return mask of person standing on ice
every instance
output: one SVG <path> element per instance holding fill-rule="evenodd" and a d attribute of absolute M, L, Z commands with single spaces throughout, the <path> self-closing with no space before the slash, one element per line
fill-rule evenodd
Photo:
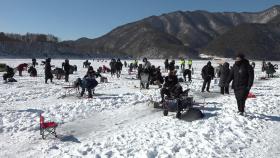
<path fill-rule="evenodd" d="M 143 88 L 144 88 L 148 89 L 149 87 L 149 82 L 151 78 L 151 63 L 146 59 L 148 58 L 143 58 L 143 65 L 140 75 L 140 82 Z M 145 83 L 147 85 L 143 85 L 143 81 L 146 80 Z"/>
<path fill-rule="evenodd" d="M 45 66 L 45 84 L 46 82 L 46 85 L 49 78 L 52 84 L 53 80 L 52 82 L 53 79 L 53 75 L 51 71 L 52 71 L 51 68 L 52 67 L 51 64 L 51 58 L 47 58 L 49 59 L 46 59 Z"/>
<path fill-rule="evenodd" d="M 6 73 L 3 74 L 3 77 L 4 83 L 7 83 L 9 78 L 13 78 L 15 73 L 14 74 L 14 69 L 8 66 L 6 66 Z"/>
<path fill-rule="evenodd" d="M 266 72 L 268 76 L 268 78 L 272 78 L 274 73 L 276 72 L 274 65 L 271 64 L 271 62 L 268 62 L 267 65 Z"/>
<path fill-rule="evenodd" d="M 262 71 L 263 73 L 266 69 L 267 65 L 265 60 L 263 60 L 262 63 Z"/>
<path fill-rule="evenodd" d="M 69 61 L 67 58 L 64 63 L 63 62 L 62 66 L 65 72 L 65 82 L 68 82 L 69 81 L 70 67 L 71 67 L 69 63 Z"/>
<path fill-rule="evenodd" d="M 185 59 L 183 58 L 181 58 L 179 62 L 180 62 L 181 70 L 185 70 Z"/>
<path fill-rule="evenodd" d="M 144 70 L 147 69 L 149 70 L 151 67 L 151 63 L 146 59 L 148 58 L 143 58 L 143 68 Z"/>
<path fill-rule="evenodd" d="M 35 58 L 33 58 L 32 61 L 32 66 L 35 68 L 38 63 L 37 62 Z"/>
<path fill-rule="evenodd" d="M 189 59 L 188 62 L 189 69 L 191 70 L 192 66 L 192 59 Z"/>
<path fill-rule="evenodd" d="M 175 60 L 172 60 L 169 64 L 169 71 L 175 71 Z"/>
<path fill-rule="evenodd" d="M 127 62 L 125 60 L 124 63 L 125 69 L 127 66 Z"/>
<path fill-rule="evenodd" d="M 116 66 L 116 70 L 117 78 L 119 78 L 120 77 L 123 65 L 120 59 L 117 59 Z"/>
<path fill-rule="evenodd" d="M 220 70 L 220 79 L 219 83 L 220 89 L 221 87 L 220 93 L 224 95 L 225 93 L 228 94 L 229 94 L 229 87 L 227 83 L 227 79 L 230 73 L 229 64 L 230 63 L 225 62 L 222 66 Z"/>
<path fill-rule="evenodd" d="M 240 115 L 244 115 L 245 107 L 245 103 L 250 90 L 253 84 L 254 80 L 254 71 L 248 60 L 247 60 L 243 54 L 238 54 L 236 57 L 236 61 L 231 70 L 228 80 L 227 84 L 229 85 L 230 82 L 233 81 L 233 85 L 232 85 L 237 102 L 238 108 L 238 112 Z"/>
<path fill-rule="evenodd" d="M 183 72 L 183 77 L 186 83 L 186 78 L 188 75 L 188 82 L 191 82 L 192 80 L 192 74 L 191 70 L 187 68 L 187 70 L 186 68 Z"/>
<path fill-rule="evenodd" d="M 165 67 L 165 72 L 168 72 L 169 68 L 169 60 L 167 58 L 164 63 Z"/>
<path fill-rule="evenodd" d="M 111 69 L 111 76 L 113 77 L 115 75 L 116 71 L 116 60 L 114 59 L 113 58 L 109 64 Z"/>
<path fill-rule="evenodd" d="M 210 61 L 208 61 L 207 65 L 204 66 L 202 70 L 202 73 L 201 74 L 204 81 L 203 84 L 202 88 L 202 92 L 204 92 L 205 91 L 205 87 L 206 87 L 206 91 L 208 92 L 210 92 L 209 90 L 211 81 L 214 77 L 214 70 L 213 66 L 212 66 Z M 207 88 L 206 86 L 207 84 Z"/>

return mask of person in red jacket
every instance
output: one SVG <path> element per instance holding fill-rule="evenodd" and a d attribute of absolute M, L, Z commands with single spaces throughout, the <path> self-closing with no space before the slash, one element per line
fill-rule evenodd
<path fill-rule="evenodd" d="M 19 65 L 18 64 L 17 69 L 19 73 L 19 76 L 22 76 L 22 71 L 26 70 L 28 66 L 28 64 L 26 63 L 24 63 Z"/>

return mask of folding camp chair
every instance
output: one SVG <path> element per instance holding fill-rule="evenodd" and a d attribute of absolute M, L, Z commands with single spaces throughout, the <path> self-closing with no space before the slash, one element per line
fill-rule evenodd
<path fill-rule="evenodd" d="M 250 92 L 249 91 L 247 98 L 256 98 L 256 95 L 254 93 Z"/>
<path fill-rule="evenodd" d="M 45 139 L 47 135 L 49 135 L 50 134 L 55 136 L 56 137 L 57 137 L 56 132 L 56 128 L 58 125 L 57 123 L 53 122 L 44 122 L 44 118 L 40 113 L 40 135 L 42 135 L 42 139 Z M 47 134 L 44 133 L 47 132 Z"/>

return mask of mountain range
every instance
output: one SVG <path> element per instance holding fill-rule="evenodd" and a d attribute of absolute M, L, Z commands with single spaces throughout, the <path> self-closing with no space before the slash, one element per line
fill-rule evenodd
<path fill-rule="evenodd" d="M 5 57 L 66 57 L 68 56 L 80 58 L 95 57 L 112 57 L 116 56 L 124 58 L 138 58 L 142 57 L 157 58 L 175 58 L 182 57 L 199 58 L 199 54 L 203 54 L 224 57 L 233 57 L 236 53 L 243 52 L 248 58 L 255 59 L 271 59 L 280 60 L 280 32 L 279 28 L 280 16 L 280 6 L 277 5 L 263 11 L 253 13 L 245 12 L 222 12 L 192 11 L 178 11 L 158 16 L 153 16 L 117 27 L 110 32 L 98 38 L 90 39 L 85 37 L 72 41 L 53 42 L 45 41 L 36 41 L 28 42 L 20 40 L 15 41 L 0 37 L 0 56 Z"/>

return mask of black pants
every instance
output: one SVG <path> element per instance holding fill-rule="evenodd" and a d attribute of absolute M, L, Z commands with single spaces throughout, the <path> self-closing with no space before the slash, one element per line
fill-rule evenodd
<path fill-rule="evenodd" d="M 165 66 L 165 71 L 166 73 L 169 69 L 169 66 Z"/>
<path fill-rule="evenodd" d="M 185 65 L 183 63 L 181 66 L 182 71 L 183 70 L 185 70 Z"/>
<path fill-rule="evenodd" d="M 49 78 L 52 83 L 53 77 L 54 76 L 50 73 L 45 73 L 45 82 L 46 84 Z"/>
<path fill-rule="evenodd" d="M 68 82 L 69 80 L 69 73 L 66 73 L 65 76 L 65 82 Z"/>
<path fill-rule="evenodd" d="M 116 72 L 117 76 L 117 78 L 119 78 L 121 73 L 121 70 L 117 70 Z"/>
<path fill-rule="evenodd" d="M 220 93 L 223 94 L 229 94 L 229 87 L 221 87 L 221 89 Z"/>
<path fill-rule="evenodd" d="M 212 79 L 205 79 L 203 83 L 202 90 L 203 93 L 205 90 L 205 86 L 206 88 L 206 90 L 209 91 L 211 80 Z M 207 84 L 207 88 L 206 86 Z"/>
<path fill-rule="evenodd" d="M 111 68 L 111 75 L 113 78 L 114 74 L 115 76 L 116 70 Z"/>
<path fill-rule="evenodd" d="M 22 72 L 23 71 L 19 70 L 19 76 L 22 76 Z"/>
<path fill-rule="evenodd" d="M 245 104 L 249 91 L 249 90 L 244 89 L 246 88 L 240 88 L 238 89 L 234 89 L 235 96 L 237 101 L 238 111 L 240 112 L 244 112 L 245 108 Z"/>
<path fill-rule="evenodd" d="M 88 93 L 88 97 L 91 98 L 92 98 L 92 89 L 88 88 L 87 89 Z M 86 88 L 82 88 L 81 94 L 81 98 L 83 96 Z"/>

